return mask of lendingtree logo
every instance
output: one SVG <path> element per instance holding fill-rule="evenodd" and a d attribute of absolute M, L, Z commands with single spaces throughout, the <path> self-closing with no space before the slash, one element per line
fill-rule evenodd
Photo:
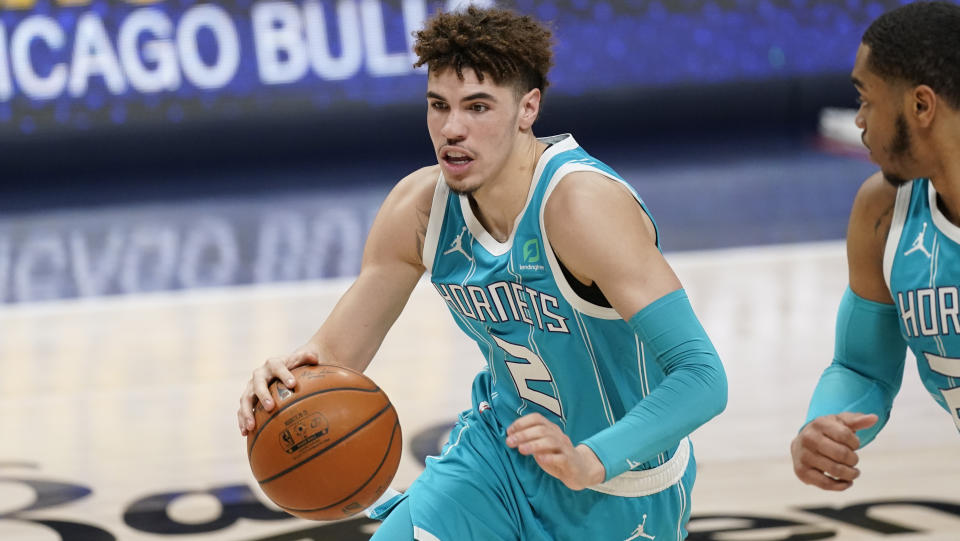
<path fill-rule="evenodd" d="M 522 261 L 519 266 L 520 270 L 531 271 L 543 271 L 546 267 L 540 263 L 541 259 L 541 252 L 539 238 L 532 238 L 522 243 L 521 255 Z"/>
<path fill-rule="evenodd" d="M 540 261 L 540 248 L 538 240 L 539 239 L 533 238 L 526 241 L 523 245 L 522 251 L 523 255 L 523 262 L 527 264 L 536 263 Z"/>

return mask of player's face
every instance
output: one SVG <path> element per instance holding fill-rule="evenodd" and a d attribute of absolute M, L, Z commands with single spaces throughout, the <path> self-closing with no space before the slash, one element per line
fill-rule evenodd
<path fill-rule="evenodd" d="M 906 118 L 903 85 L 889 83 L 868 68 L 869 46 L 861 44 L 858 50 L 852 76 L 853 83 L 859 94 L 860 106 L 856 118 L 856 124 L 862 131 L 861 139 L 870 152 L 871 160 L 879 165 L 886 180 L 896 186 L 922 175 L 910 174 L 916 167 L 916 161 L 914 157 L 912 132 Z"/>
<path fill-rule="evenodd" d="M 514 87 L 496 85 L 488 75 L 481 82 L 472 69 L 463 69 L 463 80 L 459 79 L 453 69 L 448 69 L 435 73 L 431 72 L 428 78 L 427 93 L 428 110 L 427 115 L 428 130 L 440 165 L 447 183 L 454 192 L 465 194 L 472 193 L 500 174 L 511 156 L 516 138 L 521 128 L 519 121 L 521 99 L 517 97 Z"/>

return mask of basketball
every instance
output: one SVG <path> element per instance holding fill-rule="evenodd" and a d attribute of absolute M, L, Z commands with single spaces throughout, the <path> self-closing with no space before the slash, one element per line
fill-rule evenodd
<path fill-rule="evenodd" d="M 292 515 L 312 520 L 334 520 L 349 517 L 372 505 L 387 489 L 398 468 L 402 447 L 401 429 L 396 411 L 386 395 L 371 379 L 350 369 L 329 365 L 311 365 L 294 368 L 292 372 L 297 380 L 296 390 L 291 390 L 278 381 L 271 383 L 269 389 L 275 404 L 273 411 L 267 413 L 258 401 L 254 410 L 256 429 L 247 436 L 247 455 L 252 472 L 263 491 L 275 504 Z"/>

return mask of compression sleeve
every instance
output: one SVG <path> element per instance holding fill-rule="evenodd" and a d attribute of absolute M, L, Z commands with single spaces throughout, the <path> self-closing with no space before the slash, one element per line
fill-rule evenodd
<path fill-rule="evenodd" d="M 599 458 L 606 470 L 606 481 L 630 469 L 631 462 L 647 461 L 663 450 L 676 447 L 683 438 L 725 408 L 727 399 L 727 386 L 726 377 L 718 355 L 708 336 L 694 313 L 684 290 L 680 289 L 660 298 L 638 312 L 628 322 L 648 352 L 653 354 L 666 375 L 662 382 L 614 424 L 583 441 Z"/>
<path fill-rule="evenodd" d="M 872 413 L 878 415 L 879 421 L 871 427 L 857 432 L 862 447 L 870 442 L 887 422 L 893 401 L 901 385 L 906 355 L 906 342 L 900 332 L 899 315 L 895 305 L 875 302 L 859 297 L 848 287 L 841 300 L 836 324 L 834 360 L 822 375 L 813 394 L 804 426 L 817 417 L 843 412 Z"/>

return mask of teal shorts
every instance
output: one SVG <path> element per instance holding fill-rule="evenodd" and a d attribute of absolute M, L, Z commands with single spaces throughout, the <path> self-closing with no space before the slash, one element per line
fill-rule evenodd
<path fill-rule="evenodd" d="M 673 541 L 686 538 L 686 527 L 690 514 L 690 496 L 696 474 L 696 466 L 689 440 L 685 438 L 664 464 L 652 470 L 628 472 L 594 489 L 573 491 L 542 470 L 531 457 L 521 455 L 505 445 L 505 427 L 501 427 L 490 409 L 481 413 L 474 408 L 463 413 L 438 457 L 427 457 L 426 468 L 404 494 L 374 510 L 370 515 L 384 520 L 371 541 L 452 541 L 631 540 Z"/>

